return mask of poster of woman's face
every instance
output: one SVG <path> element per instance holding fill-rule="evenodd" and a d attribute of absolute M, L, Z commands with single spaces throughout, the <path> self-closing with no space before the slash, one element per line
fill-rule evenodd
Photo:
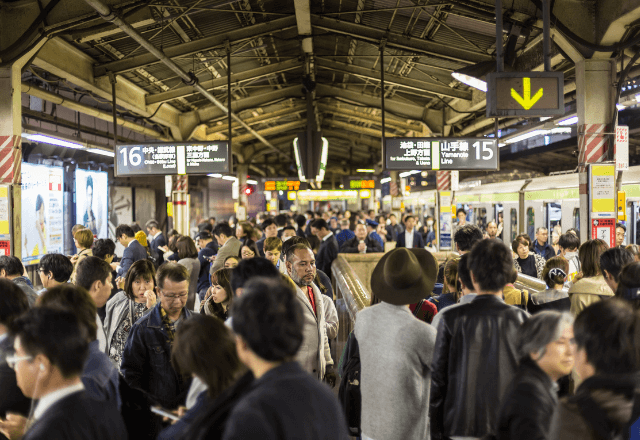
<path fill-rule="evenodd" d="M 76 222 L 83 225 L 92 231 L 97 238 L 108 238 L 108 178 L 106 172 L 98 171 L 92 171 L 77 169 L 75 183 L 76 211 Z"/>

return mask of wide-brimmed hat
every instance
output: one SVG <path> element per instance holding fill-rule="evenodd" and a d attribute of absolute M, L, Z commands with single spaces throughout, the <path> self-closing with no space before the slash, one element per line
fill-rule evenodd
<path fill-rule="evenodd" d="M 430 294 L 433 290 L 438 270 L 437 262 L 431 253 L 422 248 L 408 249 L 403 247 L 395 249 L 387 253 L 380 259 L 371 276 L 371 287 L 373 294 L 382 301 L 395 305 L 403 305 L 416 303 Z"/>

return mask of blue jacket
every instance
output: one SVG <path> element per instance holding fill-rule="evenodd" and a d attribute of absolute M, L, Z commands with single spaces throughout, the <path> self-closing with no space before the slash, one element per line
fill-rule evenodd
<path fill-rule="evenodd" d="M 228 418 L 223 438 L 225 440 L 255 439 L 270 440 L 317 439 L 345 440 L 349 439 L 343 410 L 331 390 L 325 385 L 303 370 L 297 362 L 286 362 L 270 370 L 253 382 L 250 391 L 239 401 Z"/>
<path fill-rule="evenodd" d="M 534 247 L 533 245 L 534 252 L 538 255 L 542 256 L 545 260 L 547 260 L 554 257 L 555 256 L 555 251 L 552 246 L 550 246 L 548 242 L 549 241 L 545 242 L 544 246 L 540 246 L 537 239 L 535 240 L 534 241 Z"/>
<path fill-rule="evenodd" d="M 200 270 L 197 288 L 197 292 L 200 292 L 204 289 L 206 289 L 211 286 L 209 272 L 211 262 L 205 257 L 210 257 L 217 254 L 218 248 L 217 243 L 211 241 L 203 248 L 198 252 L 198 258 L 200 262 Z"/>
<path fill-rule="evenodd" d="M 89 345 L 89 352 L 81 377 L 82 382 L 85 388 L 85 392 L 88 397 L 97 400 L 116 404 L 119 410 L 121 403 L 119 392 L 119 374 L 117 369 L 106 354 L 99 349 L 99 340 L 94 340 Z"/>
<path fill-rule="evenodd" d="M 159 266 L 163 263 L 163 251 L 158 248 L 161 246 L 166 246 L 167 244 L 166 240 L 163 234 L 161 233 L 157 237 L 149 242 L 149 249 L 153 257 L 155 258 Z"/>
<path fill-rule="evenodd" d="M 171 345 L 163 324 L 160 310 L 162 302 L 158 301 L 153 310 L 138 320 L 132 327 L 122 354 L 121 372 L 125 380 L 130 387 L 143 391 L 147 396 L 147 400 L 152 403 L 157 403 L 168 409 L 173 409 L 185 403 L 191 380 L 180 375 L 174 370 L 171 364 Z M 193 313 L 184 307 L 182 319 L 188 319 Z"/>
<path fill-rule="evenodd" d="M 117 272 L 119 276 L 125 277 L 131 265 L 135 262 L 147 258 L 147 251 L 138 241 L 134 239 L 125 249 Z"/>
<path fill-rule="evenodd" d="M 413 231 L 413 248 L 424 248 L 425 244 L 423 239 L 422 234 L 418 233 L 415 228 Z M 403 233 L 398 234 L 396 248 L 406 247 L 405 232 L 401 232 Z"/>
<path fill-rule="evenodd" d="M 344 243 L 350 240 L 355 237 L 355 233 L 349 229 L 345 229 L 336 234 L 336 239 L 340 248 L 342 247 Z"/>

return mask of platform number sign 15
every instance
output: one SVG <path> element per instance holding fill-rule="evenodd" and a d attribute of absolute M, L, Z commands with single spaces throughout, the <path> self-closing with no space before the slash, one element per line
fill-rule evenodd
<path fill-rule="evenodd" d="M 491 141 L 477 141 L 472 144 L 472 146 L 475 150 L 476 156 L 476 160 L 487 160 L 487 161 L 492 159 L 494 155 L 492 148 L 493 142 Z"/>

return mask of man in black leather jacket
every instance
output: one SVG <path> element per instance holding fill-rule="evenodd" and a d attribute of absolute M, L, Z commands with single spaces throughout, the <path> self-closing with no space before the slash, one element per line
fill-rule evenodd
<path fill-rule="evenodd" d="M 469 266 L 477 297 L 469 303 L 457 307 L 444 315 L 438 325 L 436 342 L 432 366 L 432 381 L 430 407 L 432 439 L 463 437 L 478 438 L 495 431 L 501 399 L 512 379 L 518 364 L 517 337 L 520 326 L 529 316 L 526 312 L 504 303 L 501 293 L 513 269 L 511 252 L 501 240 L 487 239 L 477 243 L 470 253 Z"/>

